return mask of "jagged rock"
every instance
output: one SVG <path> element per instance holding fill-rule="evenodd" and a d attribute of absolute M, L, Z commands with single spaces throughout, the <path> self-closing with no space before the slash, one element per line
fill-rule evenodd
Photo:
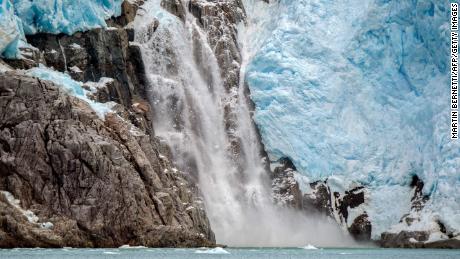
<path fill-rule="evenodd" d="M 19 49 L 21 53 L 22 57 L 21 59 L 5 59 L 4 61 L 11 66 L 16 69 L 28 69 L 39 66 L 39 64 L 44 64 L 45 62 L 43 54 L 38 49 L 31 47 L 28 46 L 24 47 L 20 47 Z"/>
<path fill-rule="evenodd" d="M 185 8 L 182 4 L 182 1 L 178 0 L 162 0 L 161 3 L 161 5 L 164 9 L 173 14 L 179 18 L 183 21 L 185 21 L 185 16 L 186 16 L 185 12 Z"/>
<path fill-rule="evenodd" d="M 371 240 L 372 226 L 372 225 L 367 214 L 368 213 L 364 213 L 355 218 L 353 222 L 349 228 L 348 229 L 349 232 L 355 239 L 360 240 L 367 241 Z"/>
<path fill-rule="evenodd" d="M 423 242 L 428 240 L 429 236 L 428 232 L 420 231 L 402 231 L 398 233 L 390 233 L 386 232 L 382 234 L 381 238 L 380 243 L 383 247 L 392 247 L 411 248 L 415 248 L 420 246 L 419 242 Z"/>
<path fill-rule="evenodd" d="M 218 61 L 225 87 L 228 89 L 239 86 L 239 78 L 241 59 L 241 55 L 238 47 L 237 36 L 237 24 L 245 19 L 244 7 L 241 1 L 217 1 L 193 0 L 189 2 L 189 10 L 198 20 L 207 33 L 207 37 L 210 44 L 213 48 Z"/>
<path fill-rule="evenodd" d="M 412 182 L 411 182 L 410 186 L 414 188 L 414 193 L 412 198 L 411 199 L 412 204 L 411 209 L 415 210 L 416 211 L 420 211 L 424 206 L 429 197 L 425 195 L 423 195 L 423 190 L 424 184 L 422 180 L 416 175 L 415 174 L 412 178 Z"/>
<path fill-rule="evenodd" d="M 118 88 L 119 90 L 118 81 L 106 78 L 101 78 L 100 82 L 93 84 L 87 83 L 82 86 L 86 90 L 90 91 L 87 95 L 87 97 L 97 102 L 104 103 L 109 102 L 110 98 L 111 92 L 117 91 Z"/>
<path fill-rule="evenodd" d="M 272 181 L 272 185 L 273 197 L 276 204 L 283 206 L 287 206 L 298 209 L 302 209 L 302 195 L 300 190 L 299 185 L 295 179 L 293 173 L 296 169 L 290 160 L 286 158 L 279 160 L 281 165 L 275 168 L 273 172 Z"/>
<path fill-rule="evenodd" d="M 118 27 L 122 27 L 127 26 L 130 22 L 134 21 L 137 11 L 139 8 L 144 2 L 144 0 L 125 0 L 122 4 L 121 8 L 122 10 L 121 15 L 117 17 L 114 17 L 107 21 L 108 26 Z"/>
<path fill-rule="evenodd" d="M 128 111 L 119 112 L 122 116 L 143 129 L 148 129 L 149 133 L 153 134 L 151 123 L 151 112 L 140 114 L 130 110 L 134 99 L 147 99 L 146 80 L 144 65 L 142 60 L 140 48 L 136 45 L 129 42 L 129 33 L 133 33 L 131 28 L 114 28 L 107 30 L 97 29 L 86 32 L 80 32 L 70 36 L 62 35 L 40 34 L 28 36 L 28 41 L 43 53 L 46 65 L 50 66 L 59 71 L 69 73 L 73 79 L 83 82 L 97 82 L 102 78 L 111 78 L 115 81 L 108 85 L 106 89 L 100 89 L 95 94 L 90 94 L 90 98 L 103 102 L 112 101 L 121 104 Z"/>
<path fill-rule="evenodd" d="M 360 186 L 348 191 L 345 191 L 345 194 L 342 199 L 340 193 L 335 192 L 334 195 L 336 203 L 335 205 L 343 219 L 346 223 L 348 220 L 348 209 L 356 208 L 357 207 L 365 202 L 364 191 L 363 192 L 364 186 Z"/>
<path fill-rule="evenodd" d="M 54 84 L 14 72 L 8 72 L 0 75 L 0 190 L 9 192 L 20 201 L 21 207 L 34 213 L 38 218 L 38 223 L 28 222 L 18 209 L 0 196 L 0 247 L 60 247 L 64 246 L 79 247 L 117 247 L 125 244 L 151 246 L 214 246 L 214 237 L 200 200 L 196 193 L 196 187 L 191 186 L 182 173 L 173 168 L 168 157 L 160 152 L 164 149 L 154 137 L 149 136 L 116 114 L 108 114 L 103 122 L 85 102 L 66 94 Z M 41 222 L 52 222 L 53 228 L 43 228 Z M 190 205 L 196 210 L 187 210 Z"/>
<path fill-rule="evenodd" d="M 198 23 L 206 34 L 208 43 L 213 50 L 218 63 L 221 76 L 224 86 L 229 93 L 231 93 L 224 108 L 225 114 L 225 125 L 230 143 L 229 150 L 237 167 L 243 167 L 247 162 L 241 154 L 242 140 L 232 133 L 237 131 L 238 124 L 237 120 L 238 116 L 238 102 L 242 101 L 246 101 L 250 109 L 254 110 L 254 106 L 249 97 L 249 87 L 245 84 L 240 85 L 241 54 L 238 47 L 237 34 L 237 25 L 245 20 L 245 14 L 243 5 L 240 0 L 227 0 L 217 1 L 193 0 L 188 2 L 187 8 L 192 15 L 196 17 Z M 246 100 L 238 100 L 238 89 L 244 86 Z M 260 148 L 262 157 L 269 161 L 258 134 Z M 194 47 L 198 49 L 193 53 L 200 53 L 199 48 L 201 47 L 199 41 L 194 39 Z M 198 64 L 202 64 L 199 55 L 195 57 Z M 265 170 L 269 173 L 269 164 L 265 162 Z M 211 77 L 207 76 L 211 82 Z M 201 69 L 203 72 L 207 69 Z M 195 35 L 194 38 L 199 38 Z M 257 126 L 253 125 L 254 129 Z"/>
<path fill-rule="evenodd" d="M 403 215 L 399 223 L 387 231 L 381 234 L 380 244 L 384 247 L 399 247 L 422 248 L 460 248 L 460 236 L 447 228 L 440 220 L 435 217 L 431 218 L 423 217 L 423 210 L 426 203 L 429 199 L 429 196 L 423 194 L 424 183 L 417 175 L 413 175 L 412 180 L 410 185 L 413 189 L 413 194 L 411 200 L 411 210 L 408 214 Z M 417 231 L 412 231 L 411 229 L 413 225 L 417 225 Z M 435 241 L 431 240 L 431 235 L 435 236 Z"/>
<path fill-rule="evenodd" d="M 133 95 L 137 94 L 136 89 L 145 90 L 145 85 L 144 72 L 138 47 L 130 45 L 128 39 L 128 35 L 125 29 L 111 29 L 107 30 L 99 29 L 95 29 L 90 31 L 77 33 L 71 36 L 63 35 L 39 34 L 27 36 L 28 42 L 42 51 L 43 51 L 46 65 L 54 68 L 59 71 L 64 72 L 68 71 L 75 80 L 96 82 L 103 77 L 113 78 L 119 82 L 119 87 L 117 91 L 111 92 L 110 100 L 114 101 L 129 107 L 131 104 L 131 99 Z"/>
<path fill-rule="evenodd" d="M 302 193 L 294 176 L 296 172 L 296 167 L 289 158 L 282 158 L 276 162 L 281 164 L 273 170 L 273 181 L 272 188 L 274 199 L 276 203 L 286 205 L 302 210 L 307 214 L 321 214 L 332 218 L 352 235 L 357 240 L 369 241 L 371 237 L 372 225 L 366 212 L 363 211 L 354 218 L 349 218 L 349 210 L 358 208 L 360 205 L 365 203 L 365 186 L 358 186 L 343 193 L 336 192 L 332 193 L 327 180 L 323 181 L 317 181 L 310 183 L 310 191 L 307 193 Z"/>
<path fill-rule="evenodd" d="M 391 248 L 456 248 L 460 248 L 460 239 L 456 238 L 452 238 L 443 240 L 432 241 L 432 242 L 428 240 L 430 235 L 429 231 L 406 231 L 404 230 L 397 233 L 392 233 L 386 232 L 382 233 L 379 243 L 382 247 Z"/>

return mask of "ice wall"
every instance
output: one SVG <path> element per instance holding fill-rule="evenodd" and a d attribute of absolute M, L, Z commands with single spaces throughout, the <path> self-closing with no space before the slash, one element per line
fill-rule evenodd
<path fill-rule="evenodd" d="M 78 31 L 83 31 L 106 26 L 105 20 L 113 16 L 119 16 L 121 13 L 121 4 L 124 0 L 39 0 L 35 1 L 23 0 L 12 0 L 14 4 L 16 13 L 22 20 L 24 28 L 25 34 L 34 34 L 38 32 L 44 32 L 56 34 L 61 33 L 72 34 Z"/>
<path fill-rule="evenodd" d="M 5 57 L 10 58 L 17 58 L 18 49 L 20 42 L 23 37 L 22 29 L 20 20 L 14 13 L 14 7 L 9 0 L 0 0 L 0 54 Z"/>
<path fill-rule="evenodd" d="M 105 20 L 113 16 L 119 16 L 121 13 L 121 5 L 124 0 L 37 0 L 33 1 L 27 0 L 0 0 L 0 52 L 1 56 L 9 58 L 20 58 L 19 47 L 26 42 L 24 34 L 35 34 L 40 32 L 56 34 L 63 33 L 71 35 L 78 31 L 84 31 L 107 26 Z"/>
<path fill-rule="evenodd" d="M 244 0 L 248 15 L 248 24 L 242 32 L 242 42 L 249 60 L 246 76 L 256 107 L 255 120 L 260 129 L 265 146 L 272 159 L 286 156 L 291 158 L 298 169 L 313 180 L 333 176 L 346 187 L 352 181 L 370 186 L 371 196 L 367 210 L 373 223 L 373 237 L 377 238 L 381 232 L 397 222 L 410 208 L 409 183 L 413 174 L 418 174 L 426 184 L 424 192 L 431 197 L 425 211 L 454 229 L 460 230 L 460 142 L 451 142 L 449 134 L 449 24 L 449 1 L 409 0 L 330 1 L 322 0 L 281 0 L 267 5 L 261 1 Z"/>

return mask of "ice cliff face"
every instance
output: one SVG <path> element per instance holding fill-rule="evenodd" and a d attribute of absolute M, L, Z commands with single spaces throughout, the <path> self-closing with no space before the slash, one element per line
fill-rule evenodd
<path fill-rule="evenodd" d="M 15 58 L 21 38 L 23 38 L 21 25 L 20 20 L 14 13 L 14 7 L 9 0 L 0 0 L 0 54 L 5 57 L 10 58 Z"/>
<path fill-rule="evenodd" d="M 411 210 L 409 185 L 413 175 L 418 175 L 425 183 L 422 193 L 430 198 L 423 211 L 428 221 L 440 220 L 455 233 L 460 229 L 460 199 L 459 194 L 460 143 L 451 141 L 449 135 L 449 78 L 448 73 L 449 1 L 339 1 L 332 4 L 328 1 L 292 1 L 282 0 L 268 5 L 261 1 L 245 0 L 245 6 L 248 16 L 248 24 L 241 34 L 247 60 L 246 77 L 256 109 L 255 120 L 260 129 L 265 147 L 273 160 L 288 156 L 300 172 L 311 180 L 328 178 L 332 188 L 341 191 L 357 183 L 369 187 L 370 195 L 365 208 L 373 224 L 372 237 L 379 238 L 381 233 L 399 222 L 400 218 Z"/>
<path fill-rule="evenodd" d="M 103 27 L 107 26 L 105 20 L 113 16 L 119 16 L 121 13 L 121 5 L 124 0 L 103 0 L 81 1 L 57 0 L 32 1 L 22 0 L 13 0 L 15 12 L 22 20 L 24 30 L 26 34 L 33 34 L 39 32 L 44 32 L 56 34 L 61 33 L 72 34 L 78 31 L 84 31 L 95 28 Z"/>
<path fill-rule="evenodd" d="M 70 35 L 78 31 L 85 31 L 96 28 L 107 27 L 106 19 L 121 14 L 123 0 L 100 0 L 84 1 L 52 0 L 32 1 L 26 0 L 0 0 L 0 54 L 5 57 L 10 58 L 16 58 L 20 56 L 18 47 L 25 42 L 24 34 L 35 34 L 40 32 L 56 34 L 62 33 Z"/>

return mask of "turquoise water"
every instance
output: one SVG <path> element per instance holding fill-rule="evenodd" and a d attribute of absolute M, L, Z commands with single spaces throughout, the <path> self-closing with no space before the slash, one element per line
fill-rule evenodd
<path fill-rule="evenodd" d="M 397 259 L 433 259 L 435 258 L 448 259 L 460 258 L 460 250 L 402 249 L 327 249 L 309 250 L 297 248 L 268 248 L 240 249 L 228 248 L 224 250 L 200 249 L 151 249 L 147 248 L 137 249 L 129 249 L 10 249 L 0 250 L 0 258 L 23 259 L 27 258 L 40 259 L 78 259 L 82 258 L 87 259 L 101 259 L 110 258 L 123 259 L 121 258 L 149 259 L 162 258 L 160 259 L 175 258 L 184 258 L 203 259 L 220 258 L 227 259 L 240 258 L 244 259 L 263 258 L 280 258 L 295 259 L 299 258 L 306 259 L 312 258 L 337 259 L 358 259 L 363 258 L 382 259 L 386 258 Z"/>

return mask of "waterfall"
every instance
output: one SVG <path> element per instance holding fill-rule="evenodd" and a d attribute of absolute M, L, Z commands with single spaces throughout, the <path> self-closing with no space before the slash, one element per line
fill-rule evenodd
<path fill-rule="evenodd" d="M 216 58 L 202 29 L 191 14 L 186 12 L 184 22 L 161 7 L 161 0 L 148 0 L 142 7 L 134 23 L 136 34 L 136 42 L 141 48 L 149 84 L 149 100 L 154 111 L 153 127 L 156 135 L 168 144 L 171 149 L 175 164 L 182 170 L 196 179 L 204 199 L 206 211 L 218 243 L 236 246 L 297 246 L 306 245 L 309 240 L 308 231 L 313 231 L 318 223 L 306 218 L 298 213 L 286 209 L 280 210 L 272 204 L 269 176 L 264 168 L 256 131 L 251 119 L 242 81 L 239 88 L 225 89 Z M 226 105 L 232 107 L 236 116 L 236 127 L 229 130 L 226 126 Z M 230 142 L 229 136 L 235 136 L 241 144 L 239 155 L 243 159 L 235 159 Z M 336 228 L 325 228 L 332 232 Z"/>

